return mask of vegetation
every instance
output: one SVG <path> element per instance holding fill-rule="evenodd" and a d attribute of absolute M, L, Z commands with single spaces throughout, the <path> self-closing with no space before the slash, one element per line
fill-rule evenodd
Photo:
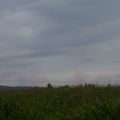
<path fill-rule="evenodd" d="M 101 87 L 92 85 L 88 85 L 75 87 L 71 87 L 67 86 L 63 87 L 48 89 L 51 88 L 51 85 L 48 85 L 48 88 L 35 88 L 27 90 L 20 90 L 16 91 L 12 90 L 6 91 L 1 91 L 0 94 L 0 120 L 119 120 L 120 118 L 120 87 L 118 86 L 111 87 L 113 86 Z"/>

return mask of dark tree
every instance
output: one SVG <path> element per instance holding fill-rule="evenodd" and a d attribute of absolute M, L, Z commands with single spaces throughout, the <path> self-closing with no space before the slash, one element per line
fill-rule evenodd
<path fill-rule="evenodd" d="M 47 88 L 52 89 L 53 87 L 49 82 L 47 85 Z"/>

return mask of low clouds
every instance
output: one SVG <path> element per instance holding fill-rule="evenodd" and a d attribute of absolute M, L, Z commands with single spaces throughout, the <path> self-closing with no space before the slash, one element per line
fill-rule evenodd
<path fill-rule="evenodd" d="M 99 1 L 93 0 L 65 0 L 67 1 L 49 0 L 44 1 L 42 0 L 20 0 L 22 1 L 14 0 L 9 1 L 5 0 L 0 2 L 0 67 L 0 84 L 11 85 L 44 85 L 50 82 L 55 85 L 64 84 L 71 84 L 89 82 L 95 82 L 100 83 L 101 81 L 114 82 L 119 83 L 119 77 L 115 75 L 120 73 L 119 63 L 120 59 L 119 55 L 120 47 L 120 37 L 119 33 L 120 29 L 120 18 L 119 9 L 120 2 L 117 0 L 114 1 L 110 0 L 103 0 Z M 84 73 L 85 70 L 88 73 Z"/>

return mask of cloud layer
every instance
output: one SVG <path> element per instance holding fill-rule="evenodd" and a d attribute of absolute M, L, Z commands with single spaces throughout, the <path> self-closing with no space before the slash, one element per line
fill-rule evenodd
<path fill-rule="evenodd" d="M 5 0 L 0 2 L 0 84 L 7 85 L 45 85 L 50 82 L 55 85 L 66 84 L 75 84 L 87 82 L 95 82 L 99 83 L 104 82 L 111 83 L 119 83 L 120 63 L 120 57 L 119 53 L 120 49 L 120 16 L 119 12 L 120 0 L 103 0 L 99 1 L 93 0 L 60 0 L 62 1 L 54 0 L 20 0 L 22 1 L 14 0 Z"/>

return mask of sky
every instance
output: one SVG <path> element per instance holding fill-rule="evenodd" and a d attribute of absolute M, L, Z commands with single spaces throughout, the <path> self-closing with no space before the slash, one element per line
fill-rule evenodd
<path fill-rule="evenodd" d="M 102 84 L 111 83 L 118 84 L 120 81 L 120 12 L 120 1 L 118 0 L 64 0 L 5 0 L 1 0 L 0 3 L 0 85 L 25 86 L 43 86 L 49 83 L 56 85 L 63 85 L 67 84 L 76 85 L 83 83 L 93 83 Z"/>

